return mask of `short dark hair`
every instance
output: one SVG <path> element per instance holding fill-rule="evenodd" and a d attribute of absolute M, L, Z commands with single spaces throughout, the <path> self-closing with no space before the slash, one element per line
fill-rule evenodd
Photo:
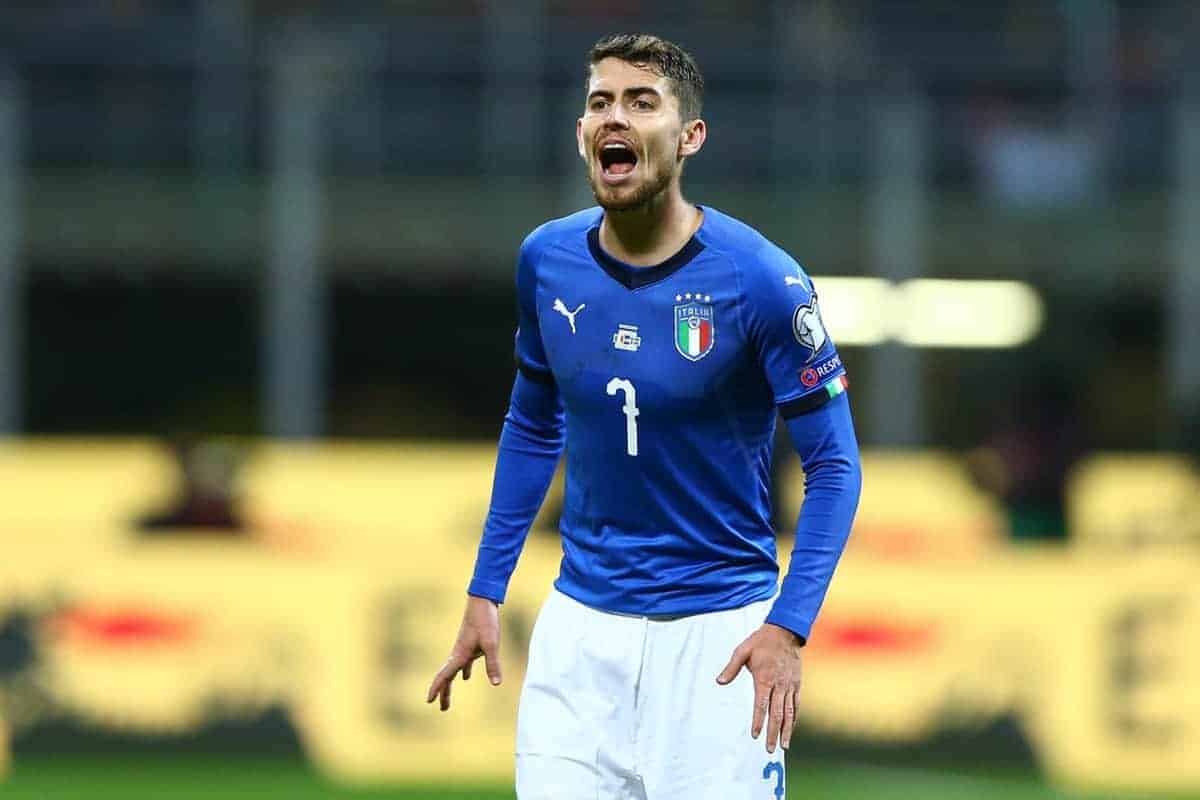
<path fill-rule="evenodd" d="M 651 71 L 670 80 L 679 103 L 680 116 L 685 121 L 700 118 L 702 108 L 704 82 L 694 58 L 679 46 L 658 36 L 647 34 L 615 34 L 600 39 L 590 50 L 588 68 L 602 60 L 612 57 Z"/>

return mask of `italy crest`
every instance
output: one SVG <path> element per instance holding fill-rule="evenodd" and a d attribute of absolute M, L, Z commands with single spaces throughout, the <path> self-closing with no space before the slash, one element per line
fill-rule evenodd
<path fill-rule="evenodd" d="M 686 298 L 688 302 L 674 306 L 675 345 L 679 354 L 691 361 L 697 361 L 707 355 L 712 349 L 714 341 L 714 319 L 713 306 L 707 302 L 711 300 L 710 295 L 691 294 L 684 296 L 676 295 L 677 302 Z"/>

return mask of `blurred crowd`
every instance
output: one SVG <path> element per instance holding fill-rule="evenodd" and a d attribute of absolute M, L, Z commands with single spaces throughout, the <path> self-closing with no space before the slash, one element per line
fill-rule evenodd
<path fill-rule="evenodd" d="M 424 101 L 427 91 L 443 91 L 445 102 L 468 109 L 493 78 L 481 49 L 480 28 L 533 15 L 542 20 L 541 78 L 547 87 L 572 86 L 580 72 L 579 40 L 624 27 L 670 31 L 702 54 L 711 87 L 733 87 L 763 101 L 758 110 L 765 113 L 781 82 L 792 86 L 803 113 L 827 114 L 835 127 L 852 132 L 863 96 L 907 82 L 932 99 L 939 144 L 934 170 L 942 184 L 974 183 L 1003 206 L 1038 209 L 1079 204 L 1111 185 L 1153 185 L 1169 167 L 1169 102 L 1195 63 L 1200 15 L 1184 0 L 1088 2 L 997 2 L 966 4 L 926 0 L 811 0 L 714 0 L 644 9 L 641 3 L 562 0 L 498 3 L 481 0 L 380 0 L 350 4 L 313 0 L 62 0 L 35 4 L 7 4 L 0 11 L 0 63 L 19 69 L 31 82 L 34 163 L 64 167 L 82 163 L 187 168 L 201 158 L 192 125 L 195 86 L 263 68 L 281 29 L 310 22 L 351 51 L 370 52 L 370 73 L 359 108 L 348 108 L 332 164 L 341 170 L 385 170 L 436 174 L 474 169 L 466 138 L 429 136 L 419 141 L 434 151 L 417 160 L 389 149 L 389 108 Z M 864 168 L 860 152 L 839 150 L 840 130 L 823 155 L 834 174 L 851 180 Z M 259 165 L 260 98 L 251 90 L 242 124 L 252 129 L 241 167 Z M 68 131 L 95 130 L 95 141 L 83 149 Z M 737 168 L 761 174 L 767 167 L 748 156 Z"/>
<path fill-rule="evenodd" d="M 528 226 L 586 202 L 569 128 L 580 99 L 585 49 L 604 32 L 631 28 L 669 35 L 697 53 L 707 79 L 712 138 L 688 173 L 698 194 L 745 214 L 807 262 L 815 275 L 869 275 L 881 268 L 871 246 L 881 98 L 900 98 L 927 111 L 927 275 L 951 278 L 1011 278 L 1034 283 L 1049 308 L 1037 365 L 1024 353 L 929 353 L 924 379 L 962 399 L 956 408 L 929 410 L 929 443 L 1021 453 L 1011 422 L 1024 387 L 1054 372 L 1071 387 L 1079 427 L 1058 463 L 1025 469 L 1044 486 L 1078 448 L 1200 447 L 1200 421 L 1167 422 L 1166 307 L 1178 177 L 1179 98 L 1200 90 L 1200 15 L 1188 0 L 1038 0 L 968 3 L 931 0 L 713 0 L 673 4 L 583 0 L 52 0 L 0 4 L 0 96 L 7 75 L 20 78 L 26 200 L 29 273 L 29 424 L 34 430 L 160 429 L 172 406 L 154 393 L 167 386 L 191 424 L 203 430 L 254 431 L 265 219 L 264 182 L 280 149 L 276 68 L 288 45 L 336 76 L 322 123 L 320 173 L 345 181 L 325 208 L 327 272 L 332 276 L 330 430 L 343 435 L 492 435 L 510 376 L 510 256 Z M 84 310 L 122 307 L 105 331 L 156 368 L 155 391 L 134 388 L 150 381 L 134 356 L 116 365 L 88 353 Z M 184 291 L 130 290 L 124 283 L 157 270 Z M 108 392 L 89 404 L 95 418 L 82 417 L 68 381 Z M 205 363 L 212 399 L 188 385 L 188 363 Z M 454 319 L 453 336 L 403 338 L 393 326 L 432 331 Z M 439 234 L 459 212 L 472 215 L 473 235 Z M 74 274 L 113 276 L 112 286 L 77 288 Z M 851 353 L 855 375 L 867 376 L 866 353 Z M 984 469 L 997 489 L 1026 491 Z M 466 354 L 475 361 L 470 370 L 447 370 Z M 1143 392 L 1112 391 L 1135 377 Z M 470 325 L 457 317 L 466 303 L 476 310 Z M 170 337 L 144 335 L 174 324 Z M 420 347 L 380 348 L 398 339 Z"/>

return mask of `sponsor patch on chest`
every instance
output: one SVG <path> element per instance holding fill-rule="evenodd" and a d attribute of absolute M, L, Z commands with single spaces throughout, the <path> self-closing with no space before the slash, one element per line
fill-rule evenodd
<path fill-rule="evenodd" d="M 638 327 L 633 325 L 623 324 L 619 324 L 617 332 L 612 337 L 613 344 L 615 349 L 631 352 L 637 352 L 640 347 L 642 340 L 638 333 Z"/>

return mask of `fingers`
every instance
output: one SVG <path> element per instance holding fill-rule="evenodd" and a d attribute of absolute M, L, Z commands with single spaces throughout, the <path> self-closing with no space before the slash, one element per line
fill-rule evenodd
<path fill-rule="evenodd" d="M 439 704 L 442 711 L 448 710 L 450 706 L 451 688 L 455 676 L 461 669 L 465 680 L 470 674 L 473 657 L 458 657 L 452 652 L 451 656 L 435 676 L 427 692 L 426 702 L 431 704 L 436 697 L 440 700 Z"/>
<path fill-rule="evenodd" d="M 768 714 L 771 694 L 771 684 L 755 681 L 755 692 L 754 711 L 751 730 L 751 736 L 756 739 L 761 734 L 765 720 Z"/>
<path fill-rule="evenodd" d="M 790 694 L 787 687 L 775 685 L 771 689 L 771 699 L 769 705 L 766 746 L 768 753 L 774 753 L 775 748 L 780 739 L 786 716 L 786 707 L 789 703 Z"/>
<path fill-rule="evenodd" d="M 453 675 L 457 672 L 459 667 L 449 659 L 438 672 L 435 676 L 428 690 L 427 695 L 426 702 L 431 703 L 441 692 L 445 684 L 453 679 Z"/>
<path fill-rule="evenodd" d="M 501 668 L 499 654 L 499 642 L 495 641 L 481 645 L 485 660 L 485 667 L 489 680 L 492 685 L 500 685 L 502 678 Z"/>
<path fill-rule="evenodd" d="M 768 704 L 766 750 L 773 754 L 776 744 L 786 750 L 789 746 L 795 727 L 798 702 L 798 688 L 794 686 L 777 685 L 766 687 L 770 694 L 770 700 Z"/>
<path fill-rule="evenodd" d="M 721 685 L 725 685 L 731 682 L 735 678 L 747 661 L 750 650 L 743 644 L 734 649 L 730 660 L 717 678 L 717 683 Z"/>
<path fill-rule="evenodd" d="M 452 685 L 456 674 L 461 671 L 463 680 L 469 680 L 472 674 L 474 660 L 482 654 L 485 658 L 486 671 L 492 685 L 499 685 L 501 681 L 499 650 L 500 631 L 496 603 L 481 598 L 469 597 L 463 620 L 457 639 L 446 662 L 435 676 L 427 692 L 426 702 L 431 703 L 438 697 L 442 711 L 448 710 L 451 704 Z"/>
<path fill-rule="evenodd" d="M 789 748 L 791 739 L 795 725 L 798 700 L 798 691 L 793 688 L 786 692 L 786 700 L 784 708 L 783 726 L 781 732 L 781 745 L 785 750 Z"/>

